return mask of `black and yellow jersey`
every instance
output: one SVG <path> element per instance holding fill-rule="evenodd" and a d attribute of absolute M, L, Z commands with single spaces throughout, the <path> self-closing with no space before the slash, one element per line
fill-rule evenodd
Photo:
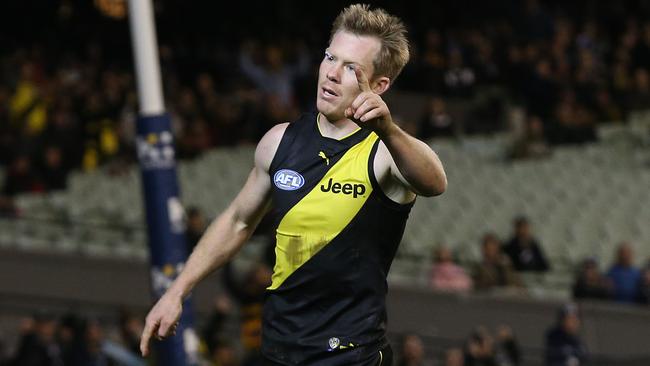
<path fill-rule="evenodd" d="M 387 291 L 386 277 L 403 233 L 412 204 L 400 205 L 386 197 L 379 187 L 373 171 L 373 162 L 379 142 L 378 135 L 363 128 L 339 140 L 325 137 L 320 133 L 316 113 L 311 113 L 288 125 L 271 164 L 269 173 L 272 185 L 273 214 L 276 220 L 276 261 L 271 285 L 268 289 L 264 308 L 262 338 L 262 352 L 266 358 L 283 365 L 365 365 L 379 359 L 379 350 L 386 346 L 385 332 L 386 322 L 385 296 Z"/>

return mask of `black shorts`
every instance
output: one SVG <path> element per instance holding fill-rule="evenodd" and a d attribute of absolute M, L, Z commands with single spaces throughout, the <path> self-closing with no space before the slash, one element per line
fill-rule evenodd
<path fill-rule="evenodd" d="M 372 358 L 367 361 L 354 365 L 348 365 L 351 366 L 393 366 L 393 352 L 390 344 L 388 344 L 378 352 L 376 356 Z M 262 365 L 265 366 L 287 366 L 287 365 L 276 362 L 265 357 L 262 357 Z M 300 365 L 303 366 L 310 366 L 308 365 Z"/>

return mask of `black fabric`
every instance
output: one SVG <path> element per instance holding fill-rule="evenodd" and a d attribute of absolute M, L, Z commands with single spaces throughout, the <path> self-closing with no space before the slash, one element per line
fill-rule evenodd
<path fill-rule="evenodd" d="M 351 366 L 392 366 L 394 361 L 394 354 L 392 348 L 390 344 L 386 344 L 386 346 L 376 353 L 374 357 L 370 357 L 369 359 L 356 364 L 345 364 Z M 288 364 L 279 363 L 268 358 L 262 357 L 261 366 L 285 366 Z"/>
<path fill-rule="evenodd" d="M 380 189 L 374 176 L 373 161 L 378 146 L 376 143 L 371 150 L 367 167 L 373 190 L 359 211 L 339 234 L 287 277 L 277 289 L 267 291 L 263 314 L 262 353 L 270 365 L 374 366 L 379 362 L 379 351 L 387 348 L 385 298 L 387 291 L 386 278 L 401 239 L 412 204 L 400 205 L 387 198 Z M 323 137 L 318 130 L 316 113 L 304 115 L 297 121 L 288 126 L 270 168 L 270 174 L 276 227 L 287 212 L 304 198 L 349 149 L 370 136 L 370 131 L 361 129 L 344 139 L 339 140 Z M 304 184 L 299 189 L 288 191 L 275 187 L 274 175 L 284 169 L 291 170 L 304 176 Z M 322 151 L 326 154 L 329 164 L 318 153 Z M 389 365 L 384 357 L 384 365 Z"/>
<path fill-rule="evenodd" d="M 302 115 L 297 121 L 290 123 L 285 132 L 270 166 L 269 173 L 273 190 L 273 208 L 271 214 L 275 219 L 275 226 L 288 211 L 317 185 L 330 168 L 336 164 L 349 148 L 364 140 L 371 132 L 367 130 L 359 130 L 352 135 L 340 141 L 322 136 L 317 125 L 318 114 L 314 112 Z M 276 189 L 273 183 L 274 175 L 281 169 L 289 169 L 301 174 L 305 180 L 305 185 L 295 191 L 287 191 Z M 323 164 L 323 158 L 319 157 L 320 150 L 324 152 L 329 160 L 329 164 Z"/>
<path fill-rule="evenodd" d="M 415 200 L 409 203 L 405 204 L 401 204 L 394 201 L 389 198 L 382 190 L 376 177 L 374 170 L 374 160 L 379 146 L 380 140 L 378 139 L 373 146 L 371 152 L 370 157 L 368 163 L 368 168 L 370 180 L 373 187 L 373 190 L 377 192 L 377 197 L 388 207 L 392 209 L 398 210 L 409 211 L 414 206 Z"/>
<path fill-rule="evenodd" d="M 388 207 L 384 201 L 378 197 L 380 191 L 373 191 L 368 200 L 350 224 L 324 248 L 297 270 L 276 290 L 268 291 L 264 311 L 263 343 L 262 348 L 266 356 L 289 365 L 353 365 L 375 354 L 385 346 L 386 315 L 385 298 L 387 291 L 386 278 L 403 233 L 409 212 Z M 340 344 L 354 344 L 355 348 L 343 350 L 328 350 L 328 342 L 331 337 L 339 338 Z"/>

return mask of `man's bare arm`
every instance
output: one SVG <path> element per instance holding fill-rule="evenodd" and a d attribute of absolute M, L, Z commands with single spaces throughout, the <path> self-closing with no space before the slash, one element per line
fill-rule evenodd
<path fill-rule="evenodd" d="M 345 115 L 363 128 L 369 128 L 377 133 L 385 146 L 386 150 L 380 145 L 378 156 L 385 163 L 390 163 L 390 174 L 411 191 L 419 195 L 428 196 L 433 196 L 441 194 L 446 190 L 447 180 L 442 164 L 436 153 L 423 142 L 409 135 L 394 123 L 389 109 L 385 102 L 380 95 L 388 89 L 390 82 L 385 76 L 374 81 L 372 87 L 362 67 L 355 66 L 354 70 L 360 93 L 346 111 Z"/>
<path fill-rule="evenodd" d="M 392 125 L 391 128 L 380 135 L 382 142 L 379 147 L 378 156 L 385 156 L 388 151 L 389 156 L 391 175 L 416 194 L 424 196 L 433 196 L 441 194 L 446 190 L 447 184 L 447 178 L 442 164 L 436 153 L 427 145 L 423 142 L 409 135 L 396 125 Z"/>
<path fill-rule="evenodd" d="M 143 355 L 147 355 L 149 351 L 149 341 L 152 336 L 159 338 L 165 337 L 174 331 L 182 310 L 182 301 L 190 292 L 199 281 L 231 259 L 251 235 L 266 211 L 270 204 L 270 190 L 269 167 L 284 132 L 288 124 L 280 124 L 271 129 L 260 141 L 255 152 L 255 166 L 252 170 L 243 188 L 226 210 L 217 217 L 207 229 L 189 258 L 183 270 L 165 293 L 148 314 L 141 340 L 140 348 Z"/>

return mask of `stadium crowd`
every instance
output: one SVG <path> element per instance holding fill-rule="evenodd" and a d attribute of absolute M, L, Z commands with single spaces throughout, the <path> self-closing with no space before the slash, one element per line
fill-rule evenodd
<path fill-rule="evenodd" d="M 646 2 L 546 1 L 529 0 L 522 2 L 502 0 L 468 6 L 463 1 L 419 2 L 415 5 L 386 4 L 409 23 L 412 40 L 412 59 L 395 85 L 396 90 L 420 93 L 429 99 L 418 120 L 401 122 L 408 131 L 424 139 L 510 130 L 517 138 L 506 159 L 540 158 L 552 153 L 553 145 L 594 141 L 598 124 L 624 122 L 630 111 L 650 107 L 650 10 Z M 134 125 L 138 109 L 126 18 L 105 14 L 94 2 L 52 1 L 38 14 L 31 14 L 29 1 L 0 5 L 2 15 L 13 14 L 0 36 L 0 163 L 5 173 L 0 198 L 0 215 L 18 214 L 11 197 L 24 193 L 42 193 L 66 188 L 68 174 L 75 169 L 87 171 L 102 168 L 115 175 L 136 162 Z M 318 65 L 327 41 L 326 26 L 314 26 L 333 17 L 339 4 L 324 5 L 319 14 L 307 6 L 283 1 L 256 5 L 260 14 L 245 13 L 248 2 L 237 3 L 230 17 L 189 9 L 197 7 L 156 0 L 164 94 L 176 138 L 177 157 L 191 160 L 209 149 L 255 143 L 273 124 L 294 119 L 302 110 L 311 109 Z M 0 346 L 0 365 L 76 365 L 146 364 L 136 355 L 142 317 L 124 313 L 117 326 L 74 315 L 58 318 L 43 313 L 26 319 L 20 328 L 21 340 L 11 354 Z M 431 288 L 444 291 L 466 291 L 505 287 L 525 291 L 520 272 L 543 272 L 552 267 L 525 218 L 516 219 L 513 237 L 504 245 L 496 235 L 487 232 L 481 241 L 483 259 L 468 271 L 454 262 L 454 254 L 445 246 L 436 247 L 430 280 Z M 230 293 L 215 300 L 215 311 L 201 329 L 202 352 L 207 364 L 222 366 L 256 365 L 257 320 L 269 263 L 256 267 L 243 287 L 225 277 Z M 650 263 L 638 269 L 630 244 L 622 243 L 617 249 L 616 262 L 603 274 L 597 258 L 586 258 L 578 272 L 573 290 L 574 299 L 603 299 L 626 303 L 650 304 Z M 513 332 L 506 324 L 493 332 L 479 326 L 463 343 L 438 355 L 442 365 L 520 365 L 521 355 Z M 546 334 L 546 365 L 565 365 L 569 358 L 583 362 L 588 355 L 579 336 L 579 318 L 575 306 L 562 307 L 557 323 Z M 398 365 L 431 365 L 433 360 L 425 358 L 420 337 L 411 333 L 396 350 Z M 241 317 L 242 338 L 236 341 L 222 326 L 235 307 L 248 316 Z M 519 121 L 510 121 L 508 110 L 514 107 L 524 111 Z M 201 231 L 199 222 L 188 240 L 195 243 Z M 30 14 L 26 23 L 18 14 Z M 240 348 L 254 356 L 241 356 Z"/>
<path fill-rule="evenodd" d="M 405 128 L 421 138 L 484 133 L 512 128 L 519 138 L 512 148 L 510 158 L 546 155 L 554 144 L 594 141 L 596 124 L 624 120 L 630 111 L 650 105 L 650 23 L 647 9 L 633 2 L 603 4 L 593 1 L 574 3 L 530 0 L 520 3 L 503 0 L 465 8 L 448 1 L 411 7 L 391 5 L 391 9 L 408 21 L 412 40 L 412 59 L 395 85 L 397 90 L 418 92 L 431 98 L 418 121 L 403 121 Z M 17 24 L 9 18 L 9 31 L 1 35 L 4 46 L 0 52 L 0 162 L 7 172 L 2 194 L 10 196 L 23 192 L 41 192 L 65 188 L 67 173 L 74 169 L 92 170 L 107 164 L 117 173 L 122 165 L 134 163 L 134 122 L 138 109 L 126 18 L 112 18 L 91 5 L 62 0 L 50 4 L 28 24 Z M 173 121 L 179 158 L 193 158 L 207 149 L 256 142 L 271 125 L 296 118 L 300 111 L 313 108 L 316 72 L 328 35 L 309 28 L 322 21 L 320 14 L 297 7 L 260 4 L 279 20 L 277 27 L 251 17 L 242 28 L 243 9 L 236 7 L 231 17 L 215 24 L 183 5 L 156 1 L 164 92 L 167 107 Z M 508 125 L 507 106 L 522 106 L 526 113 L 517 127 Z M 4 5 L 4 15 L 27 10 L 30 5 Z M 178 27 L 178 14 L 195 15 L 195 22 Z M 322 13 L 337 9 L 323 5 Z M 280 24 L 290 18 L 293 24 Z M 85 29 L 83 38 L 77 29 Z"/>
<path fill-rule="evenodd" d="M 121 308 L 117 321 L 95 318 L 74 312 L 58 316 L 53 313 L 42 312 L 22 318 L 16 344 L 4 344 L 0 337 L 0 366 L 135 366 L 156 365 L 156 358 L 142 359 L 139 353 L 139 337 L 143 327 L 142 315 Z M 196 358 L 199 366 L 255 366 L 262 365 L 259 355 L 260 337 L 261 298 L 249 295 L 263 293 L 264 286 L 253 289 L 259 284 L 265 284 L 268 278 L 262 267 L 256 266 L 248 273 L 254 277 L 244 291 L 228 292 L 218 295 L 214 300 L 212 313 L 198 324 L 199 343 Z M 492 330 L 480 325 L 469 330 L 466 338 L 435 349 L 425 347 L 425 338 L 417 333 L 407 333 L 394 338 L 395 366 L 465 366 L 469 365 L 504 366 L 524 365 L 524 355 L 516 336 L 510 326 L 503 324 Z M 575 304 L 569 303 L 558 308 L 557 320 L 547 326 L 543 351 L 544 365 L 551 366 L 582 365 L 588 360 L 589 354 L 580 334 L 581 324 L 579 310 Z M 232 322 L 239 322 L 236 327 L 231 326 Z"/>
<path fill-rule="evenodd" d="M 481 239 L 481 260 L 464 267 L 456 260 L 453 252 L 443 244 L 435 247 L 432 254 L 433 261 L 428 281 L 432 290 L 457 292 L 478 291 L 487 291 L 495 289 L 508 289 L 525 295 L 526 287 L 521 275 L 527 273 L 544 273 L 550 270 L 551 266 L 541 243 L 534 235 L 528 219 L 524 217 L 516 217 L 513 223 L 512 236 L 503 243 L 495 233 L 486 233 Z M 603 274 L 601 266 L 597 257 L 585 258 L 576 272 L 571 292 L 575 300 L 613 301 L 619 303 L 646 305 L 650 304 L 650 257 L 641 267 L 637 266 L 632 243 L 622 242 L 617 247 L 613 262 Z"/>

